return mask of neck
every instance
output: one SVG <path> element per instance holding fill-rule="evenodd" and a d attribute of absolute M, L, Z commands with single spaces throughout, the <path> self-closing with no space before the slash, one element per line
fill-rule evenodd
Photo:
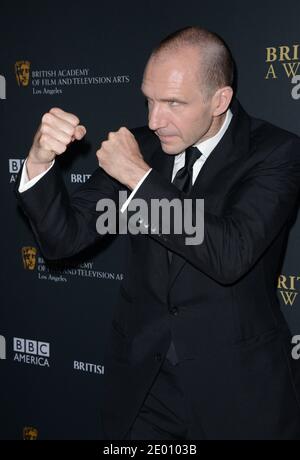
<path fill-rule="evenodd" d="M 201 140 L 202 141 L 206 140 L 214 136 L 218 133 L 222 126 L 225 120 L 227 111 L 225 113 L 216 117 L 213 117 L 212 123 L 207 132 L 203 137 Z"/>

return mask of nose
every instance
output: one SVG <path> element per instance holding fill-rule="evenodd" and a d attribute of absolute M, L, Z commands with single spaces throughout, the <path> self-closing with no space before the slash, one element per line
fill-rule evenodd
<path fill-rule="evenodd" d="M 154 104 L 151 106 L 149 106 L 148 125 L 151 130 L 155 131 L 162 128 L 166 127 L 167 123 L 166 117 L 162 106 L 158 104 Z"/>

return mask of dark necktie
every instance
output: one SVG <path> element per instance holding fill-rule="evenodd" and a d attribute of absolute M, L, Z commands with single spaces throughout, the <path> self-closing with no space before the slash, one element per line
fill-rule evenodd
<path fill-rule="evenodd" d="M 187 147 L 185 154 L 185 163 L 183 167 L 176 173 L 173 183 L 177 188 L 187 194 L 191 191 L 193 183 L 192 184 L 193 170 L 193 166 L 197 159 L 202 155 L 197 147 Z"/>
<path fill-rule="evenodd" d="M 180 190 L 187 194 L 189 194 L 192 188 L 193 184 L 192 180 L 193 176 L 193 168 L 194 164 L 199 157 L 200 159 L 201 153 L 197 147 L 188 147 L 185 152 L 185 163 L 183 167 L 179 170 L 177 172 L 172 183 Z M 172 252 L 168 250 L 168 254 L 169 264 L 172 260 Z"/>

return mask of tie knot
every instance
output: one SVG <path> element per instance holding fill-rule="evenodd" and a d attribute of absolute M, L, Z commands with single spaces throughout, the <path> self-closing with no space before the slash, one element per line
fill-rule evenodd
<path fill-rule="evenodd" d="M 199 157 L 200 159 L 201 154 L 198 148 L 196 147 L 190 146 L 192 147 L 188 147 L 185 152 L 185 167 L 186 167 L 188 171 L 192 171 L 193 166 Z"/>
<path fill-rule="evenodd" d="M 190 193 L 193 183 L 193 166 L 196 160 L 201 156 L 201 152 L 195 147 L 188 147 L 185 152 L 185 163 L 182 168 L 178 170 L 172 183 L 177 186 L 177 188 L 181 190 L 185 193 Z"/>

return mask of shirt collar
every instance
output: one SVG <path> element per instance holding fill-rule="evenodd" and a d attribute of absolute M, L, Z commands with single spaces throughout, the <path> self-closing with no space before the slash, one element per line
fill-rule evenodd
<path fill-rule="evenodd" d="M 198 148 L 202 155 L 206 158 L 207 158 L 217 145 L 220 141 L 228 128 L 230 124 L 231 120 L 233 116 L 232 112 L 229 108 L 226 113 L 226 116 L 224 121 L 219 131 L 212 137 L 203 141 L 197 143 L 193 145 Z M 179 162 L 185 152 L 180 153 L 182 154 L 176 155 L 175 159 L 175 163 Z"/>

